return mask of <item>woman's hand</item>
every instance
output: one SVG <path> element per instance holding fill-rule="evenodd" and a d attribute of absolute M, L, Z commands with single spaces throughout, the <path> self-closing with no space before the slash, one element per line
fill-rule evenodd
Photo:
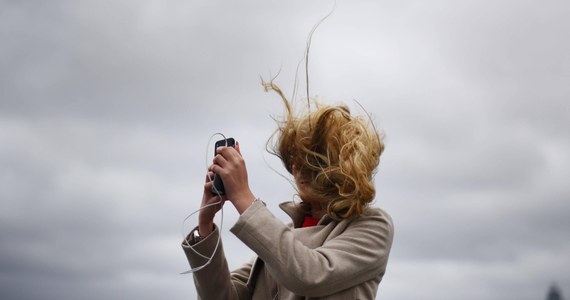
<path fill-rule="evenodd" d="M 248 208 L 255 199 L 255 197 L 249 188 L 247 171 L 244 160 L 240 151 L 239 143 L 236 143 L 235 148 L 231 147 L 219 147 L 213 161 L 215 163 L 210 166 L 209 171 L 213 172 L 221 176 L 224 186 L 226 194 L 226 199 L 230 201 L 236 208 L 240 214 Z"/>
<path fill-rule="evenodd" d="M 214 227 L 214 217 L 216 213 L 220 210 L 225 200 L 228 200 L 224 196 L 220 196 L 211 192 L 213 184 L 214 174 L 212 171 L 208 171 L 205 182 L 201 207 L 209 206 L 201 209 L 199 213 L 199 232 L 200 236 L 205 237 L 209 235 L 213 231 Z M 211 204 L 222 201 L 221 203 L 214 205 Z"/>

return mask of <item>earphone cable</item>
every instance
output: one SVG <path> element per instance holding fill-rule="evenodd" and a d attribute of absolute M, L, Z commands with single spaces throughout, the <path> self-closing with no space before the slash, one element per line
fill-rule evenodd
<path fill-rule="evenodd" d="M 182 224 L 182 228 L 183 244 L 193 251 L 197 255 L 207 260 L 204 264 L 199 266 L 180 273 L 181 274 L 187 274 L 196 272 L 204 268 L 210 264 L 221 243 L 221 239 L 223 226 L 223 221 L 224 217 L 223 206 L 224 201 L 218 193 L 219 201 L 202 206 L 184 218 Z M 221 217 L 218 238 L 216 245 L 212 253 L 209 257 L 197 251 L 194 246 L 189 243 L 186 237 L 185 228 L 185 224 L 187 220 L 197 213 L 199 213 L 201 210 L 216 205 L 221 205 Z M 210 151 L 210 146 L 213 136 L 221 135 L 227 144 L 226 136 L 221 133 L 214 133 L 210 138 L 207 144 L 207 151 Z M 208 166 L 208 155 L 206 151 L 206 166 Z M 207 175 L 210 181 L 213 181 L 208 172 Z"/>

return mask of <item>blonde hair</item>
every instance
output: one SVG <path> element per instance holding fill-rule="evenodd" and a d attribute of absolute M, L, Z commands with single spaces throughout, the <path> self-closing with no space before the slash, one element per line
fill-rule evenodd
<path fill-rule="evenodd" d="M 326 105 L 312 99 L 315 107 L 299 115 L 295 114 L 292 105 L 283 94 L 279 87 L 272 82 L 263 83 L 266 90 L 272 90 L 279 94 L 285 105 L 286 111 L 285 117 L 280 120 L 276 119 L 278 128 L 268 142 L 268 145 L 273 143 L 271 152 L 280 158 L 288 172 L 293 174 L 293 164 L 298 172 L 297 176 L 310 179 L 306 193 L 313 200 L 326 207 L 326 213 L 335 220 L 340 220 L 355 216 L 361 215 L 366 207 L 375 198 L 375 189 L 373 178 L 380 161 L 380 155 L 384 150 L 383 135 L 377 131 L 369 117 L 365 118 L 361 116 L 352 116 L 349 109 L 346 105 Z"/>

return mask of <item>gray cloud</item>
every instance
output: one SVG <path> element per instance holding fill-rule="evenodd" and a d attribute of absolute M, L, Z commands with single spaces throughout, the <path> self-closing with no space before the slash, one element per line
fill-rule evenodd
<path fill-rule="evenodd" d="M 265 142 L 275 126 L 269 116 L 282 112 L 278 97 L 263 92 L 258 77 L 269 78 L 281 69 L 277 82 L 291 95 L 296 67 L 304 52 L 306 34 L 333 4 L 328 2 L 242 2 L 166 1 L 89 2 L 85 1 L 0 1 L 0 141 L 0 296 L 11 299 L 117 299 L 196 298 L 191 277 L 177 275 L 188 267 L 179 245 L 184 217 L 197 208 L 208 157 L 207 140 L 217 131 L 238 138 L 247 161 L 252 187 L 283 220 L 276 204 L 292 198 L 293 188 L 270 168 L 285 173 L 277 160 L 264 152 Z M 339 3 L 336 11 L 317 31 L 310 51 L 311 93 L 328 102 L 346 101 L 356 112 L 360 108 L 351 99 L 359 100 L 386 133 L 387 148 L 376 180 L 379 188 L 377 202 L 394 216 L 397 232 L 389 269 L 378 296 L 393 299 L 440 299 L 444 297 L 467 299 L 540 299 L 554 280 L 564 293 L 570 293 L 568 229 L 570 157 L 568 83 L 570 75 L 569 6 L 565 1 L 442 1 L 356 1 Z M 237 267 L 253 254 L 227 231 L 237 217 L 230 206 L 225 208 L 223 241 L 232 267 Z M 186 230 L 196 222 L 190 219 Z"/>

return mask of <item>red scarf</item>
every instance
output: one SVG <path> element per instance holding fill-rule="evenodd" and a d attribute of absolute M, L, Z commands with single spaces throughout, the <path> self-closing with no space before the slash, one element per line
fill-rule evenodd
<path fill-rule="evenodd" d="M 309 216 L 305 216 L 302 226 L 303 227 L 309 227 L 317 225 L 319 221 L 319 218 L 317 218 Z"/>

